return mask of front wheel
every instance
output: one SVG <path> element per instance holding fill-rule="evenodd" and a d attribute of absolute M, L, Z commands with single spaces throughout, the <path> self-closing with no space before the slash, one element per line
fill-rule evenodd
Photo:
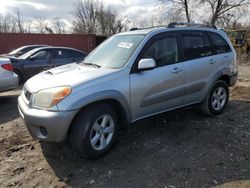
<path fill-rule="evenodd" d="M 71 135 L 71 141 L 73 148 L 77 150 L 81 155 L 85 155 L 89 158 L 93 159 L 97 159 L 105 154 L 111 149 L 114 144 L 116 139 L 118 123 L 117 118 L 115 112 L 111 106 L 107 104 L 98 104 L 93 106 L 88 107 L 80 112 L 77 116 L 73 124 Z"/>
<path fill-rule="evenodd" d="M 228 86 L 224 81 L 220 80 L 218 80 L 214 85 L 207 96 L 203 103 L 201 107 L 202 111 L 209 115 L 218 115 L 222 113 L 226 107 L 228 102 L 229 96 L 229 91 Z"/>

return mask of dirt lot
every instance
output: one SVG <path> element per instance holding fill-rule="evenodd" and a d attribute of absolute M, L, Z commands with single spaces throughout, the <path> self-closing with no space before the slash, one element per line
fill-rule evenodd
<path fill-rule="evenodd" d="M 0 94 L 0 187 L 164 187 L 168 188 L 181 187 L 209 187 L 229 182 L 238 182 L 223 187 L 250 187 L 250 141 L 250 81 L 241 78 L 240 82 L 232 90 L 232 94 L 228 107 L 223 115 L 211 118 L 204 115 L 195 108 L 188 108 L 160 115 L 138 122 L 126 131 L 120 135 L 117 145 L 108 155 L 96 161 L 92 161 L 79 157 L 72 149 L 68 141 L 60 144 L 42 143 L 32 140 L 18 114 L 16 103 L 20 90 Z"/>

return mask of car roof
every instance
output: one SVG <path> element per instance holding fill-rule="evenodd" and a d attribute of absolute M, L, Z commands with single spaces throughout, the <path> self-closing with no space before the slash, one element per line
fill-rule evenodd
<path fill-rule="evenodd" d="M 178 27 L 174 28 L 160 27 L 155 27 L 157 28 L 141 29 L 135 30 L 122 33 L 121 34 L 121 35 L 134 34 L 143 34 L 145 35 L 153 33 L 157 33 L 171 31 L 203 31 L 218 32 L 222 30 L 210 28 L 205 28 L 189 27 Z"/>
<path fill-rule="evenodd" d="M 166 25 L 162 26 L 157 26 L 146 28 L 133 28 L 129 31 L 124 33 L 121 33 L 121 35 L 136 34 L 145 34 L 143 35 L 155 34 L 164 32 L 175 31 L 208 31 L 223 34 L 226 32 L 222 29 L 218 29 L 216 26 L 212 25 L 207 25 L 198 23 L 194 23 L 176 22 L 171 22 L 173 23 L 169 23 L 166 27 Z"/>
<path fill-rule="evenodd" d="M 21 48 L 24 49 L 22 48 L 35 47 L 49 47 L 49 45 L 45 45 L 41 44 L 42 45 L 27 45 L 19 47 L 21 50 Z"/>
<path fill-rule="evenodd" d="M 41 50 L 50 49 L 67 49 L 77 51 L 83 53 L 87 53 L 80 50 L 73 48 L 67 47 L 53 46 L 49 46 L 47 47 L 42 47 L 34 49 L 34 52 Z"/>

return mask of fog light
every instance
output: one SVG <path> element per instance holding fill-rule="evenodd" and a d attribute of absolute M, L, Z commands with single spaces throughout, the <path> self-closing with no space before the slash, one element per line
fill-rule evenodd
<path fill-rule="evenodd" d="M 42 127 L 40 127 L 40 131 L 43 136 L 47 136 L 47 132 L 46 128 Z"/>

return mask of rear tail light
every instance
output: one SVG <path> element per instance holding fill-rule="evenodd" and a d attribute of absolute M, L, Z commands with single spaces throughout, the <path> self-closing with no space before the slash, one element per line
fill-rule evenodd
<path fill-rule="evenodd" d="M 2 68 L 9 71 L 13 71 L 13 66 L 10 64 L 4 64 L 0 66 L 2 67 Z"/>

